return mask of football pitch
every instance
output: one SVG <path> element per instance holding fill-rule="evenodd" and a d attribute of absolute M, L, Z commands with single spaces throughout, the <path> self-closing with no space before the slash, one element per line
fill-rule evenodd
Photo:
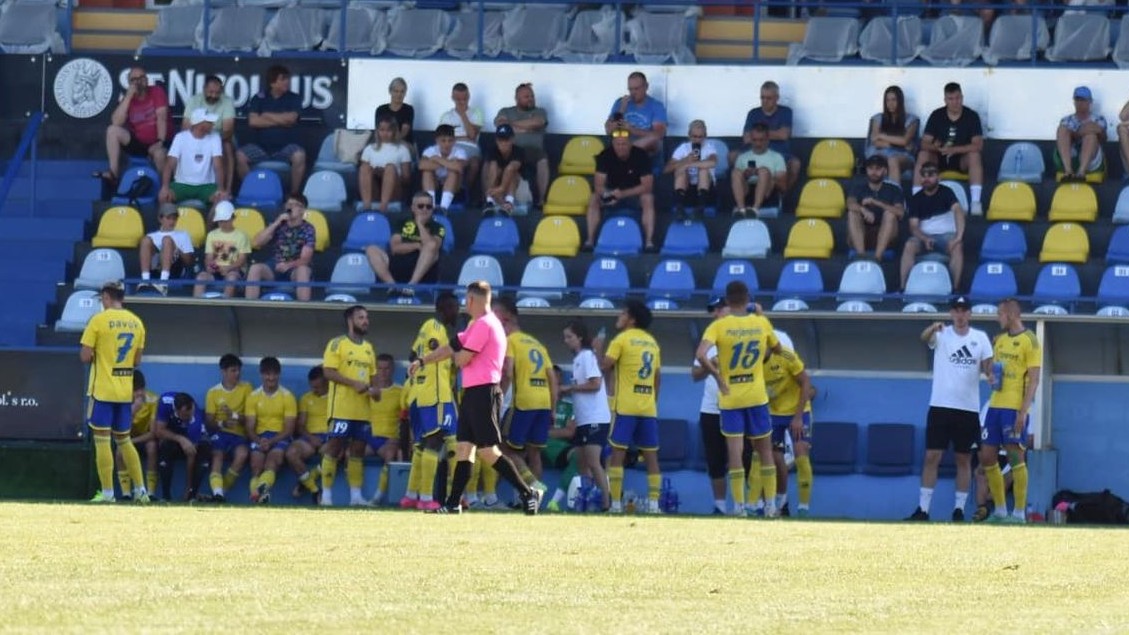
<path fill-rule="evenodd" d="M 513 513 L 479 513 L 453 517 L 389 511 L 191 506 L 0 503 L 0 631 L 317 633 L 321 632 L 596 633 L 801 632 L 1126 632 L 1129 628 L 1129 561 L 1124 556 L 1129 532 L 1099 528 L 843 522 L 676 517 L 549 515 L 532 518 Z"/>

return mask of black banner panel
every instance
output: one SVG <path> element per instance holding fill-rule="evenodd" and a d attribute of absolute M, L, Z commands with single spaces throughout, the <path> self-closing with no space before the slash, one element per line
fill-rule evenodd
<path fill-rule="evenodd" d="M 0 350 L 0 440 L 74 441 L 85 435 L 84 412 L 84 397 L 86 385 L 86 365 L 81 364 L 77 347 L 71 351 L 32 351 Z"/>

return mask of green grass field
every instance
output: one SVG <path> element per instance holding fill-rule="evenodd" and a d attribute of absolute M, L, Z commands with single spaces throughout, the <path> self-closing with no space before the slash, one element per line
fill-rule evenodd
<path fill-rule="evenodd" d="M 0 631 L 165 632 L 561 632 L 565 633 L 678 632 L 909 632 L 1129 632 L 1129 561 L 1124 557 L 1129 532 L 1096 528 L 853 523 L 715 518 L 552 516 L 530 518 L 512 513 L 484 513 L 450 517 L 391 511 L 2 503 L 0 511 Z"/>

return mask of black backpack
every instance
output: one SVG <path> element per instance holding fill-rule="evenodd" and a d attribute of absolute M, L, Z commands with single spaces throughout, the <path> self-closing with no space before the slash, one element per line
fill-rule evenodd
<path fill-rule="evenodd" d="M 1066 518 L 1069 523 L 1088 524 L 1129 524 L 1129 504 L 1107 489 L 1100 492 L 1079 493 L 1068 490 L 1062 490 L 1055 494 L 1052 500 L 1053 506 L 1063 502 L 1070 504 Z"/>
<path fill-rule="evenodd" d="M 153 191 L 154 185 L 153 179 L 147 175 L 139 175 L 131 184 L 129 189 L 125 194 L 131 206 L 140 207 L 139 199 L 148 195 Z"/>

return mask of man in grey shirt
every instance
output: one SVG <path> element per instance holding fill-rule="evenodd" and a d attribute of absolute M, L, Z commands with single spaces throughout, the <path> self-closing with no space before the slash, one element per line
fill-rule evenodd
<path fill-rule="evenodd" d="M 549 166 L 544 147 L 544 134 L 548 124 L 548 116 L 544 109 L 536 106 L 535 95 L 531 83 L 522 83 L 515 90 L 515 106 L 500 109 L 494 121 L 496 127 L 505 124 L 511 125 L 515 132 L 514 143 L 521 149 L 524 156 L 523 171 L 527 174 L 532 167 L 535 171 L 536 187 L 536 198 L 538 206 L 543 208 L 547 194 L 549 181 Z"/>

